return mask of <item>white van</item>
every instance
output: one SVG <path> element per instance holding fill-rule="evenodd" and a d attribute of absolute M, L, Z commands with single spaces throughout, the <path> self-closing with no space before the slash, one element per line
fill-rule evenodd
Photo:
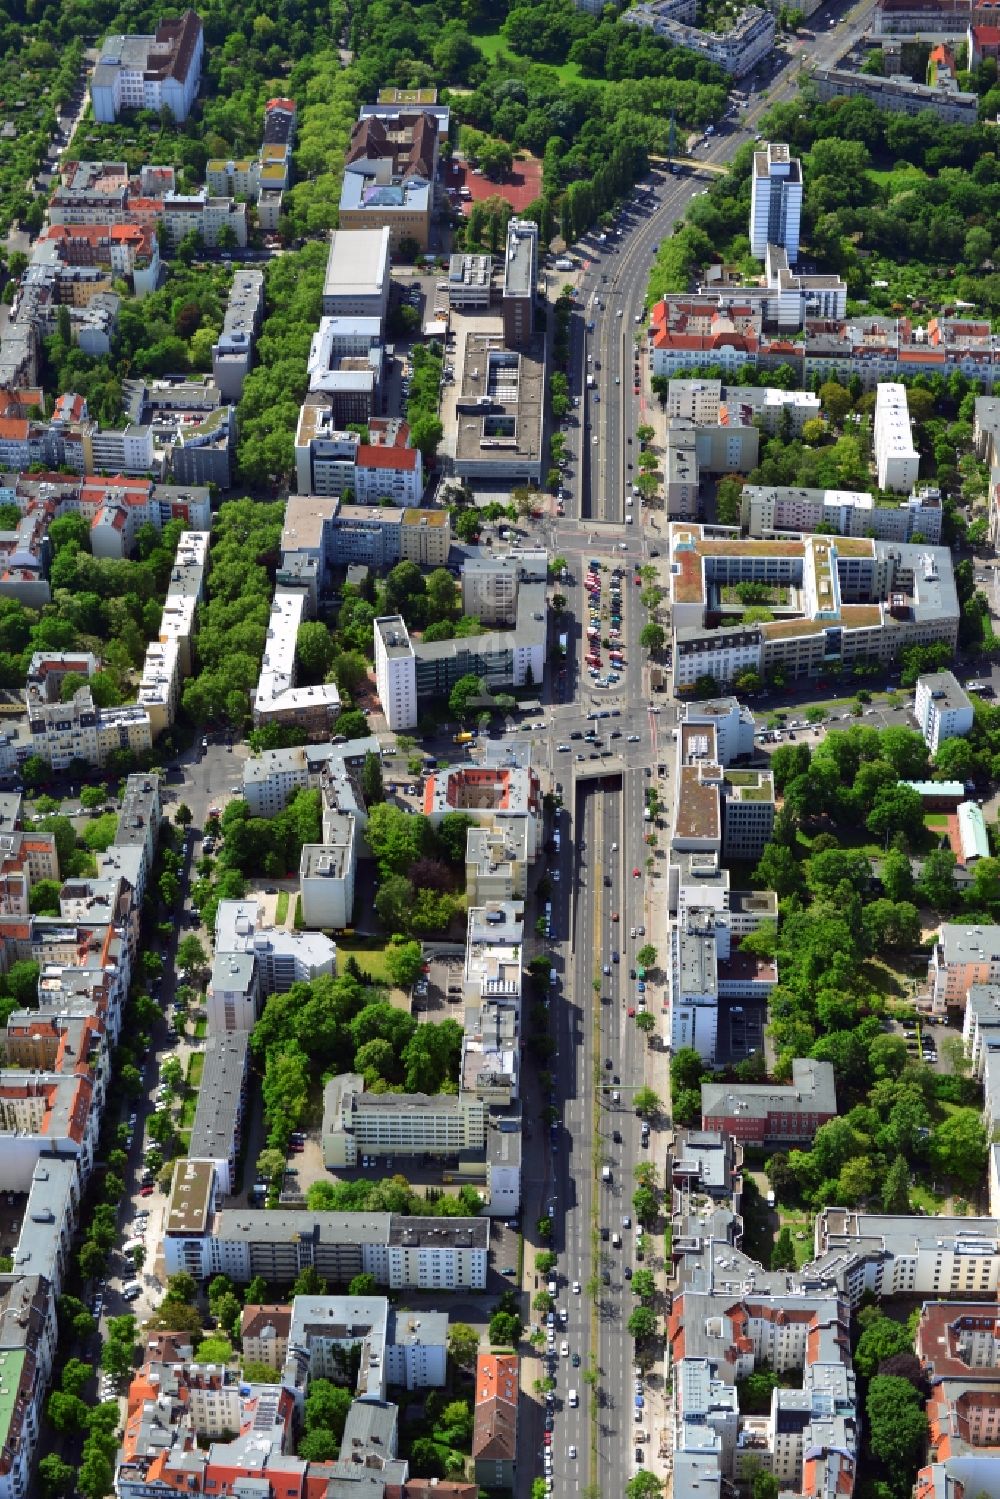
<path fill-rule="evenodd" d="M 576 1408 L 578 1405 L 578 1395 L 576 1389 L 571 1388 L 568 1392 L 568 1403 L 571 1408 Z"/>
<path fill-rule="evenodd" d="M 602 1169 L 602 1179 L 605 1184 L 610 1184 L 612 1181 L 612 1174 L 610 1166 L 604 1166 Z"/>

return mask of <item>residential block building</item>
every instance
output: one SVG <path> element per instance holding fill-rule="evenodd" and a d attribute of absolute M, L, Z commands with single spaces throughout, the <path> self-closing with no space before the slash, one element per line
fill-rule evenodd
<path fill-rule="evenodd" d="M 309 594 L 300 589 L 292 589 L 278 585 L 273 597 L 260 676 L 254 697 L 253 712 L 255 726 L 270 723 L 296 726 L 315 737 L 328 734 L 340 712 L 341 698 L 335 682 L 302 687 L 296 685 L 297 669 L 296 647 L 299 629 L 308 615 Z"/>
<path fill-rule="evenodd" d="M 695 26 L 696 8 L 693 0 L 644 0 L 626 10 L 622 18 L 628 23 L 647 27 L 670 42 L 714 63 L 737 78 L 745 77 L 772 51 L 776 32 L 773 15 L 751 4 L 740 12 L 727 31 L 700 30 Z"/>
<path fill-rule="evenodd" d="M 910 492 L 916 484 L 919 473 L 919 456 L 913 444 L 905 387 L 897 383 L 880 383 L 877 388 L 874 428 L 874 448 L 880 489 Z"/>
<path fill-rule="evenodd" d="M 496 1354 L 491 1352 L 478 1354 L 475 1379 L 475 1400 L 472 1451 L 477 1486 L 491 1490 L 515 1490 L 517 1482 L 517 1450 L 520 1360 L 516 1354 Z"/>
<path fill-rule="evenodd" d="M 386 500 L 399 507 L 419 506 L 423 491 L 424 480 L 420 450 L 411 445 L 409 426 L 396 418 L 371 418 L 366 435 L 336 427 L 333 407 L 322 399 L 310 398 L 300 410 L 295 447 L 296 477 L 300 495 L 336 496 L 363 505 L 377 505 Z"/>
<path fill-rule="evenodd" d="M 779 486 L 745 485 L 741 497 L 741 524 L 749 536 L 758 539 L 771 539 L 781 534 L 823 531 L 840 535 L 908 542 L 921 539 L 932 546 L 940 545 L 942 510 L 940 491 L 931 485 L 919 486 L 908 497 L 890 505 L 865 492 Z"/>
<path fill-rule="evenodd" d="M 63 679 L 70 673 L 91 677 L 97 670 L 97 659 L 87 653 L 68 655 L 63 653 L 35 652 L 30 663 L 25 692 L 29 754 L 38 754 L 56 770 L 66 769 L 75 758 L 103 768 L 113 752 L 125 748 L 138 755 L 153 745 L 149 713 L 139 704 L 103 709 L 96 706 L 89 686 L 81 686 L 67 703 L 62 702 L 59 695 Z"/>
<path fill-rule="evenodd" d="M 236 404 L 241 397 L 244 380 L 251 367 L 255 342 L 263 320 L 264 306 L 264 280 L 263 271 L 241 268 L 235 272 L 221 333 L 212 351 L 214 378 L 224 400 Z"/>
<path fill-rule="evenodd" d="M 941 927 L 928 964 L 928 981 L 934 1014 L 943 1015 L 950 1009 L 964 1009 L 969 992 L 975 985 L 990 985 L 1000 982 L 1000 926 L 990 925 L 968 926 L 945 922 Z"/>
<path fill-rule="evenodd" d="M 378 1284 L 397 1290 L 430 1290 L 481 1289 L 485 1288 L 490 1229 L 488 1218 L 419 1218 L 380 1213 L 319 1213 L 247 1209 L 217 1210 L 214 1167 L 208 1162 L 178 1161 L 164 1223 L 164 1257 L 167 1274 L 183 1269 L 201 1278 L 224 1272 L 243 1285 L 259 1274 L 274 1284 L 291 1284 L 305 1264 L 312 1264 L 330 1285 L 345 1285 L 358 1273 L 373 1273 Z"/>

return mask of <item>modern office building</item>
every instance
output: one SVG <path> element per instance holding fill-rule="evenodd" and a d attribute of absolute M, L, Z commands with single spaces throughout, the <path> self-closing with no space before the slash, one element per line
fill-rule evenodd
<path fill-rule="evenodd" d="M 768 244 L 779 246 L 786 251 L 788 263 L 794 264 L 798 256 L 803 188 L 801 162 L 793 157 L 787 144 L 769 142 L 753 154 L 750 220 L 749 229 L 751 252 L 757 259 L 764 260 Z"/>
<path fill-rule="evenodd" d="M 363 1077 L 345 1073 L 332 1079 L 325 1085 L 322 1136 L 324 1165 L 331 1171 L 356 1169 L 363 1155 L 459 1157 L 463 1152 L 483 1153 L 486 1141 L 486 1106 L 482 1100 L 471 1094 L 367 1093 Z"/>
<path fill-rule="evenodd" d="M 944 547 L 809 535 L 766 541 L 708 535 L 704 526 L 675 521 L 668 527 L 675 683 L 683 691 L 705 676 L 725 685 L 747 670 L 762 675 L 778 667 L 790 678 L 824 675 L 832 662 L 896 660 L 905 646 L 940 640 L 955 648 L 959 611 L 950 552 Z M 720 593 L 721 588 L 754 578 L 787 591 L 787 604 L 773 606 L 774 619 L 760 624 L 727 623 Z"/>

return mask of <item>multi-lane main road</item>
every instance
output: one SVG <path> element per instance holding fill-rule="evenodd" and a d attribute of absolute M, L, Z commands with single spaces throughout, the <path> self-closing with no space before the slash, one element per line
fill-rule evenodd
<path fill-rule="evenodd" d="M 643 806 L 650 783 L 668 807 L 673 785 L 675 704 L 664 696 L 651 697 L 638 640 L 644 618 L 633 570 L 649 560 L 660 539 L 635 496 L 627 525 L 625 495 L 635 475 L 636 433 L 649 397 L 644 318 L 648 278 L 656 249 L 710 179 L 692 167 L 677 175 L 658 171 L 629 211 L 621 236 L 578 248 L 586 264 L 577 286 L 571 345 L 571 388 L 578 400 L 568 431 L 570 455 L 565 518 L 544 522 L 548 548 L 568 561 L 566 631 L 572 644 L 562 700 L 547 706 L 537 748 L 561 786 L 566 809 L 553 889 L 556 942 L 562 957 L 562 987 L 552 1011 L 556 1046 L 552 1100 L 562 1123 L 545 1145 L 534 1188 L 540 1211 L 553 1213 L 558 1261 L 556 1307 L 567 1315 L 557 1320 L 551 1469 L 554 1497 L 620 1493 L 639 1464 L 636 1433 L 644 1431 L 643 1459 L 655 1469 L 658 1419 L 634 1420 L 634 1348 L 626 1326 L 635 1302 L 624 1270 L 636 1267 L 632 1204 L 635 1164 L 646 1156 L 632 1098 L 652 1072 L 652 1053 L 626 1012 L 636 993 L 628 974 L 645 939 L 665 954 L 666 934 L 654 921 L 664 909 L 659 874 L 647 870 Z M 832 65 L 848 51 L 871 20 L 870 0 L 853 7 L 824 8 L 811 19 L 812 39 L 790 42 L 760 93 L 753 90 L 739 122 L 729 123 L 696 152 L 696 160 L 723 167 L 755 133 L 769 105 L 794 97 L 802 65 Z M 600 559 L 604 610 L 611 568 L 621 566 L 626 673 L 617 687 L 591 686 L 585 662 L 588 601 L 582 579 L 590 558 Z M 527 1481 L 536 1472 L 541 1421 L 528 1424 Z M 640 392 L 634 390 L 632 361 L 639 340 Z M 648 1156 L 663 1169 L 655 1130 Z M 571 736 L 597 731 L 596 746 Z M 651 1011 L 664 1024 L 656 998 Z"/>

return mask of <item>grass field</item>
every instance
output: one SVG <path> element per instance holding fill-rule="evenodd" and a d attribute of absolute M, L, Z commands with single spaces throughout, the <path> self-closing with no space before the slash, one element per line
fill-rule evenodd
<path fill-rule="evenodd" d="M 899 167 L 882 170 L 870 169 L 867 175 L 893 195 L 903 191 L 921 189 L 928 179 L 928 175 L 922 168 L 908 164 Z"/>
<path fill-rule="evenodd" d="M 340 938 L 337 945 L 340 952 L 348 954 L 356 960 L 361 969 L 375 981 L 391 987 L 392 983 L 386 967 L 384 945 L 373 945 L 369 942 L 355 942 L 348 938 Z"/>
<path fill-rule="evenodd" d="M 275 921 L 275 926 L 283 926 L 287 917 L 290 897 L 288 890 L 281 890 L 278 895 L 276 904 Z"/>
<path fill-rule="evenodd" d="M 533 60 L 522 57 L 511 49 L 500 31 L 473 36 L 472 40 L 489 62 L 494 62 L 501 52 L 520 62 L 529 62 Z M 567 62 L 559 65 L 547 63 L 538 65 L 548 67 L 564 82 L 583 82 L 605 88 L 607 80 L 584 78 L 577 64 Z"/>

